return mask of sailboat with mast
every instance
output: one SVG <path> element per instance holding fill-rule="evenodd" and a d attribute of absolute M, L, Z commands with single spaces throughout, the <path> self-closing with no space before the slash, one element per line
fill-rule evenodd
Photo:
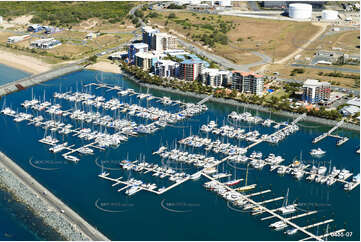
<path fill-rule="evenodd" d="M 282 207 L 279 208 L 279 212 L 280 210 L 282 214 L 287 214 L 294 213 L 296 210 L 296 204 L 294 204 L 288 205 L 288 197 L 289 193 L 289 189 L 288 187 L 287 191 Z"/>

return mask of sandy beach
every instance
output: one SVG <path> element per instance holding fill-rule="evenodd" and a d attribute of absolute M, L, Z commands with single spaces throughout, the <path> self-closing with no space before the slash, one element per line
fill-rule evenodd
<path fill-rule="evenodd" d="M 122 73 L 121 69 L 117 64 L 113 64 L 109 62 L 101 61 L 97 62 L 97 63 L 87 66 L 86 70 L 87 69 L 96 70 L 106 72 L 116 73 L 118 74 Z"/>
<path fill-rule="evenodd" d="M 29 56 L 17 54 L 10 52 L 2 50 L 0 50 L 0 63 L 29 73 L 36 74 L 41 73 L 47 71 L 51 69 L 53 65 L 45 63 L 37 58 Z"/>

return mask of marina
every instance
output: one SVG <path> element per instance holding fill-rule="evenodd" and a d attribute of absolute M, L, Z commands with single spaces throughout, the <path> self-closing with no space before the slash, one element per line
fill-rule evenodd
<path fill-rule="evenodd" d="M 339 139 L 336 144 L 338 146 L 340 146 L 349 140 L 349 138 L 348 137 L 344 137 L 337 135 L 331 134 L 344 124 L 344 119 L 343 119 L 339 122 L 332 128 L 327 132 L 320 135 L 313 139 L 312 143 L 315 144 L 321 141 L 327 137 L 327 136 Z"/>
<path fill-rule="evenodd" d="M 84 71 L 69 76 L 75 80 L 85 80 L 72 83 L 59 80 L 64 86 L 37 87 L 7 96 L 1 105 L 3 111 L 8 106 L 10 115 L 0 115 L 1 125 L 6 125 L 5 134 L 14 143 L 20 143 L 22 136 L 27 137 L 24 151 L 20 155 L 6 143 L 0 143 L 27 171 L 36 175 L 40 181 L 65 196 L 71 206 L 75 207 L 84 218 L 89 219 L 110 238 L 135 239 L 133 235 L 121 233 L 115 222 L 123 219 L 125 230 L 134 231 L 134 226 L 144 226 L 144 234 L 135 237 L 141 240 L 151 237 L 156 240 L 166 236 L 175 240 L 173 226 L 183 226 L 185 233 L 176 239 L 198 239 L 189 237 L 195 226 L 205 239 L 239 240 L 239 234 L 233 231 L 241 231 L 245 239 L 270 240 L 334 240 L 333 231 L 355 231 L 358 223 L 346 223 L 356 208 L 359 180 L 357 176 L 359 169 L 355 166 L 358 137 L 349 132 L 344 133 L 350 140 L 335 150 L 323 145 L 328 139 L 314 147 L 306 142 L 304 147 L 297 147 L 301 139 L 309 142 L 320 131 L 303 127 L 304 121 L 294 123 L 300 128 L 292 132 L 284 127 L 291 127 L 293 121 L 261 112 L 219 106 L 211 102 L 206 103 L 208 109 L 173 123 L 169 122 L 163 127 L 155 123 L 156 131 L 148 133 L 138 132 L 138 127 L 153 124 L 152 113 L 139 108 L 156 108 L 164 111 L 164 118 L 188 108 L 186 103 L 197 104 L 200 100 L 165 94 L 149 89 L 141 89 L 124 81 L 108 79 L 107 87 L 94 86 L 94 72 Z M 213 120 L 218 129 L 224 126 L 234 127 L 233 131 L 244 129 L 243 135 L 249 133 L 249 139 L 232 137 L 231 129 L 223 128 L 227 134 L 200 131 L 203 125 L 208 125 Z M 100 145 L 98 141 L 107 140 L 94 138 L 100 131 L 100 136 L 119 134 L 127 138 L 116 145 Z M 231 120 L 227 116 L 234 111 L 240 115 L 247 112 L 263 119 L 256 124 L 252 122 Z M 331 186 L 327 186 L 327 179 L 323 184 L 315 181 L 317 177 L 321 180 L 331 174 L 334 166 L 336 170 L 348 170 Z M 201 185 L 214 180 L 227 194 L 227 198 L 216 196 Z M 182 204 L 184 212 L 191 208 L 192 213 L 177 214 L 183 219 L 169 218 L 175 215 L 158 205 L 164 199 L 169 208 L 175 209 Z M 296 212 L 284 215 L 281 209 L 288 186 L 290 188 L 289 205 L 296 205 Z M 172 225 L 156 222 L 148 227 L 141 219 L 145 214 L 171 220 Z M 33 168 L 24 157 L 29 157 L 33 150 L 40 150 L 34 155 L 33 163 L 40 167 L 54 167 L 59 169 L 53 172 Z M 313 158 L 315 167 L 322 172 L 324 165 L 327 169 L 323 175 L 316 172 L 314 182 L 310 183 L 306 178 L 311 175 Z M 167 169 L 186 174 L 178 181 L 165 173 Z M 310 151 L 319 148 L 327 152 L 320 158 L 311 156 Z M 280 139 L 275 143 L 264 140 L 253 146 L 264 135 L 270 136 L 275 133 L 273 140 Z M 48 102 L 39 107 L 34 104 L 24 107 L 20 104 L 36 99 L 41 103 Z M 94 206 L 94 201 L 105 210 L 125 210 L 121 213 L 108 213 Z M 64 154 L 80 158 L 75 167 L 73 161 L 64 159 Z M 349 162 L 342 162 L 342 154 L 346 152 L 352 154 Z M 281 177 L 276 172 L 283 166 L 290 172 Z M 88 94 L 94 96 L 89 100 L 99 101 L 103 104 L 86 104 Z M 80 101 L 67 100 L 55 93 L 61 94 L 72 99 L 78 96 L 85 99 Z M 302 179 L 295 179 L 292 172 L 303 170 Z M 213 222 L 205 222 L 202 218 L 206 214 L 214 216 Z M 132 115 L 133 111 L 147 113 L 147 117 Z M 123 121 L 115 128 L 110 124 L 118 119 Z M 333 207 L 319 207 L 311 204 L 329 204 Z M 351 191 L 344 192 L 345 184 L 350 184 Z M 49 137 L 46 145 L 37 141 Z M 76 196 L 82 189 L 88 196 Z M 119 104 L 113 101 L 107 104 L 111 99 L 120 99 Z M 300 161 L 299 166 L 292 167 L 296 160 Z M 248 223 L 240 228 L 240 220 Z M 333 156 L 329 172 L 329 158 Z M 122 125 L 133 128 L 126 131 Z M 343 207 L 346 201 L 351 209 Z M 44 88 L 48 98 L 43 98 Z M 286 147 L 296 147 L 293 152 Z M 103 167 L 94 163 L 95 158 Z M 116 105 L 127 103 L 129 107 Z M 63 175 L 70 177 L 64 182 Z M 60 163 L 42 162 L 52 160 Z M 75 189 L 68 189 L 70 183 Z M 100 119 L 108 115 L 112 118 Z M 324 231 L 329 223 L 329 231 Z M 355 232 L 354 239 L 360 235 Z M 12 121 L 17 117 L 19 122 Z M 223 233 L 219 230 L 222 225 Z"/>

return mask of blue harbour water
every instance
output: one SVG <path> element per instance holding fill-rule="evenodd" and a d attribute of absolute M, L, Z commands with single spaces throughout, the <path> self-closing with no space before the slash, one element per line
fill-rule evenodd
<path fill-rule="evenodd" d="M 64 160 L 60 154 L 53 154 L 48 151 L 48 146 L 38 142 L 44 135 L 44 129 L 30 125 L 26 122 L 16 123 L 9 117 L 0 115 L 0 128 L 1 132 L 0 149 L 68 205 L 112 240 L 271 240 L 297 240 L 307 237 L 300 232 L 292 236 L 287 236 L 281 231 L 276 232 L 267 227 L 276 219 L 261 221 L 266 215 L 253 216 L 249 213 L 235 207 L 202 186 L 207 180 L 203 178 L 197 181 L 188 181 L 160 196 L 142 191 L 128 198 L 123 192 L 116 192 L 122 186 L 112 187 L 112 182 L 98 178 L 102 163 L 113 179 L 121 176 L 125 179 L 131 177 L 157 183 L 158 187 L 171 185 L 168 180 L 119 169 L 119 162 L 124 159 L 135 160 L 143 156 L 147 162 L 156 163 L 192 174 L 196 169 L 192 166 L 164 160 L 152 153 L 162 144 L 174 148 L 175 141 L 194 133 L 206 137 L 205 133 L 199 133 L 200 126 L 211 120 L 217 120 L 218 124 L 230 124 L 226 117 L 232 111 L 247 111 L 265 118 L 269 117 L 277 121 L 286 121 L 291 119 L 283 117 L 223 104 L 207 102 L 209 110 L 184 121 L 166 127 L 153 134 L 133 137 L 116 148 L 110 148 L 104 151 L 95 150 L 95 154 L 88 156 L 75 155 L 82 159 L 76 164 Z M 341 184 L 337 183 L 330 187 L 324 184 L 310 183 L 303 179 L 298 181 L 290 175 L 280 176 L 266 166 L 262 170 L 248 169 L 248 184 L 258 183 L 255 192 L 272 188 L 272 192 L 253 198 L 257 201 L 283 196 L 290 189 L 289 202 L 296 201 L 302 211 L 318 210 L 316 214 L 293 220 L 299 225 L 304 226 L 331 218 L 335 220 L 329 227 L 330 232 L 344 227 L 347 232 L 352 232 L 352 236 L 341 238 L 345 240 L 360 240 L 360 191 L 359 187 L 350 192 L 345 192 Z M 336 139 L 328 137 L 316 145 L 312 145 L 312 139 L 331 128 L 323 125 L 305 122 L 301 122 L 299 131 L 289 136 L 278 144 L 261 143 L 247 152 L 248 156 L 253 150 L 260 151 L 266 156 L 271 153 L 285 157 L 285 165 L 301 157 L 305 163 L 325 164 L 328 168 L 329 161 L 338 168 L 346 168 L 357 174 L 360 169 L 359 155 L 355 152 L 359 148 L 360 140 L 359 133 L 341 129 L 335 132 L 351 139 L 340 147 L 336 146 Z M 87 70 L 67 75 L 23 91 L 11 94 L 5 98 L 6 105 L 17 111 L 26 111 L 19 105 L 33 95 L 37 98 L 52 100 L 54 91 L 87 91 L 97 95 L 103 95 L 108 100 L 115 96 L 124 102 L 155 106 L 173 112 L 180 109 L 176 106 L 165 106 L 153 100 L 148 103 L 135 97 L 118 97 L 115 91 L 107 91 L 103 88 L 97 89 L 93 87 L 84 89 L 82 85 L 100 80 L 107 83 L 150 93 L 156 96 L 165 96 L 187 102 L 197 102 L 197 99 L 139 87 L 131 81 L 124 79 L 121 75 Z M 228 171 L 238 178 L 244 178 L 246 171 L 244 164 L 223 163 L 218 169 Z M 275 128 L 243 123 L 236 124 L 248 130 L 258 130 L 262 134 L 275 132 Z M 64 136 L 56 134 L 56 138 L 78 146 L 86 143 L 73 135 Z M 309 156 L 310 149 L 318 147 L 328 152 L 320 159 Z M 208 136 L 214 140 L 219 138 L 223 141 L 246 146 L 246 141 L 240 142 L 211 134 Z M 78 127 L 95 127 L 65 118 L 64 121 Z M 72 104 L 64 100 L 56 100 L 64 110 L 72 108 Z M 189 152 L 206 154 L 201 148 L 180 147 Z M 317 234 L 323 234 L 327 226 L 323 225 L 309 230 Z M 282 200 L 265 205 L 269 208 L 275 208 L 282 205 Z M 127 117 L 138 123 L 146 123 L 146 119 Z M 207 155 L 221 159 L 223 155 L 208 152 Z M 120 117 L 125 119 L 125 114 L 121 113 Z M 31 109 L 26 112 L 36 114 Z M 40 114 L 48 118 L 46 112 Z M 341 239 L 328 237 L 329 240 Z M 23 238 L 28 239 L 24 234 Z"/>
<path fill-rule="evenodd" d="M 29 76 L 30 74 L 26 72 L 21 71 L 17 69 L 1 64 L 0 65 L 0 85 L 2 85 L 12 81 L 18 80 L 25 77 Z"/>

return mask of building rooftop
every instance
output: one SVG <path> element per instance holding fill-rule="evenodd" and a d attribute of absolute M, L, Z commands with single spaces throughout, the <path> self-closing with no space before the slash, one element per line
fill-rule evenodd
<path fill-rule="evenodd" d="M 138 49 L 139 48 L 143 48 L 148 47 L 148 44 L 144 43 L 135 43 L 130 45 L 133 45 L 133 47 Z"/>
<path fill-rule="evenodd" d="M 158 62 L 163 64 L 164 65 L 170 65 L 168 66 L 179 64 L 177 62 L 170 60 L 166 60 L 162 59 L 164 60 L 158 60 Z"/>
<path fill-rule="evenodd" d="M 142 28 L 143 32 L 159 32 L 159 30 L 158 29 L 154 29 L 150 26 L 146 26 Z"/>
<path fill-rule="evenodd" d="M 188 59 L 183 61 L 180 63 L 185 64 L 196 64 L 203 63 L 203 61 L 202 60 L 198 60 Z"/>
<path fill-rule="evenodd" d="M 318 80 L 312 79 L 308 79 L 304 82 L 303 86 L 305 87 L 310 86 L 319 86 L 326 85 L 330 85 L 330 83 L 326 82 L 321 82 Z"/>
<path fill-rule="evenodd" d="M 156 54 L 152 52 L 139 52 L 134 55 L 141 58 L 159 58 L 160 55 L 158 54 Z"/>
<path fill-rule="evenodd" d="M 360 98 L 354 98 L 354 99 L 347 101 L 347 104 L 360 107 Z"/>
<path fill-rule="evenodd" d="M 237 73 L 243 76 L 250 76 L 250 75 L 254 76 L 258 78 L 263 77 L 263 75 L 256 74 L 253 72 L 247 72 L 235 70 L 233 70 L 232 73 Z"/>
<path fill-rule="evenodd" d="M 360 112 L 360 107 L 352 106 L 346 106 L 342 108 L 341 111 L 341 112 L 345 114 L 346 113 L 350 114 L 352 115 L 357 113 Z"/>

